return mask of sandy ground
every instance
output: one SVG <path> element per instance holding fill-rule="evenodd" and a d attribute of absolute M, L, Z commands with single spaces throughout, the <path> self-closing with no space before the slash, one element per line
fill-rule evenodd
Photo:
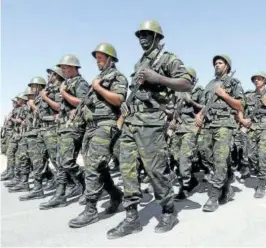
<path fill-rule="evenodd" d="M 73 200 L 67 207 L 48 210 L 39 210 L 38 207 L 40 203 L 47 200 L 50 196 L 44 199 L 20 202 L 18 196 L 24 193 L 9 193 L 1 182 L 1 247 L 8 247 L 96 247 L 101 246 L 132 247 L 160 247 L 164 246 L 183 247 L 234 247 L 239 246 L 266 247 L 266 198 L 257 200 L 253 198 L 255 179 L 247 181 L 246 185 L 241 184 L 237 181 L 233 184 L 236 192 L 235 199 L 227 204 L 221 207 L 214 213 L 206 213 L 202 212 L 202 207 L 207 199 L 207 193 L 195 193 L 187 200 L 176 204 L 179 222 L 172 231 L 164 234 L 155 234 L 153 230 L 159 218 L 160 213 L 160 209 L 155 203 L 151 194 L 144 194 L 144 198 L 140 207 L 140 216 L 143 227 L 143 231 L 139 233 L 127 236 L 121 239 L 113 240 L 108 240 L 105 233 L 111 228 L 115 226 L 124 218 L 125 214 L 122 209 L 119 213 L 111 216 L 105 216 L 102 212 L 109 199 L 104 194 L 98 205 L 101 220 L 93 225 L 78 229 L 72 229 L 68 227 L 68 221 L 72 218 L 76 217 L 85 207 L 79 206 L 77 202 Z M 1 171 L 5 170 L 6 158 L 2 155 L 0 155 L 1 163 Z M 116 176 L 115 181 L 119 180 Z"/>

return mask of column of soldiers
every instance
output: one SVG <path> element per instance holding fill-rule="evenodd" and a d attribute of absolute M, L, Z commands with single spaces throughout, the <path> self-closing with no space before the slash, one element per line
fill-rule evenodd
<path fill-rule="evenodd" d="M 161 218 L 155 228 L 155 233 L 163 233 L 171 230 L 177 222 L 177 214 L 173 201 L 180 201 L 189 197 L 200 183 L 194 173 L 202 169 L 208 184 L 208 200 L 203 207 L 203 211 L 213 212 L 221 205 L 233 199 L 235 193 L 231 183 L 235 180 L 234 171 L 239 169 L 242 181 L 255 173 L 258 179 L 254 197 L 261 198 L 265 196 L 266 177 L 266 73 L 260 71 L 251 77 L 255 90 L 244 93 L 240 81 L 233 76 L 231 59 L 225 55 L 216 55 L 212 61 L 215 77 L 204 89 L 196 85 L 198 80 L 195 69 L 185 66 L 176 55 L 165 50 L 161 40 L 165 37 L 159 24 L 154 21 L 145 21 L 135 33 L 143 50 L 143 55 L 135 66 L 128 97 L 128 80 L 116 67 L 118 60 L 116 50 L 111 44 L 101 43 L 91 52 L 100 72 L 89 85 L 79 72 L 80 62 L 75 55 L 65 55 L 55 67 L 47 70 L 48 82 L 41 77 L 35 77 L 30 81 L 26 90 L 12 99 L 13 109 L 7 118 L 1 131 L 2 153 L 7 156 L 7 169 L 1 174 L 1 181 L 6 181 L 5 186 L 9 188 L 9 192 L 28 192 L 18 198 L 22 201 L 45 198 L 45 192 L 55 189 L 54 194 L 47 202 L 40 203 L 40 209 L 44 210 L 67 206 L 69 198 L 78 197 L 80 205 L 85 205 L 83 212 L 69 222 L 69 226 L 73 228 L 82 227 L 99 221 L 97 204 L 104 189 L 110 195 L 110 201 L 105 211 L 106 215 L 116 213 L 121 203 L 127 213 L 125 219 L 107 233 L 109 239 L 119 238 L 142 230 L 138 209 L 143 193 L 140 188 L 141 174 L 144 171 L 156 199 L 161 208 Z M 122 178 L 123 191 L 114 183 L 109 166 L 109 161 L 117 160 Z M 83 156 L 84 168 L 76 163 L 79 153 Z M 178 180 L 179 192 L 175 195 L 173 187 Z M 29 178 L 33 177 L 33 186 L 30 190 Z"/>

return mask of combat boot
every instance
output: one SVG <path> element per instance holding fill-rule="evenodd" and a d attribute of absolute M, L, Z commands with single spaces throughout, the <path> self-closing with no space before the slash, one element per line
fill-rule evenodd
<path fill-rule="evenodd" d="M 14 167 L 10 167 L 10 168 L 6 174 L 2 176 L 1 174 L 1 181 L 5 181 L 13 179 L 14 175 Z"/>
<path fill-rule="evenodd" d="M 175 225 L 178 222 L 177 217 L 177 213 L 174 207 L 175 206 L 168 207 L 170 206 L 164 206 L 163 209 L 161 218 L 159 222 L 155 228 L 155 230 L 154 228 L 155 233 L 164 233 L 170 231 Z"/>
<path fill-rule="evenodd" d="M 247 165 L 243 165 L 240 170 L 241 177 L 240 178 L 240 182 L 243 183 L 244 183 L 244 182 L 246 179 L 251 177 L 251 175 L 249 167 Z"/>
<path fill-rule="evenodd" d="M 46 184 L 43 188 L 44 191 L 50 191 L 56 189 L 56 180 L 54 176 L 52 179 L 48 180 Z"/>
<path fill-rule="evenodd" d="M 81 173 L 77 176 L 71 176 L 72 181 L 73 179 L 74 184 L 69 184 L 66 190 L 66 195 L 65 193 L 66 198 L 69 198 L 78 196 L 82 195 L 83 192 L 85 188 L 85 184 L 84 180 L 83 173 Z"/>
<path fill-rule="evenodd" d="M 20 182 L 14 186 L 8 189 L 10 190 L 7 190 L 11 193 L 12 192 L 26 192 L 30 190 L 29 184 L 28 181 L 28 174 L 22 174 L 20 177 Z"/>
<path fill-rule="evenodd" d="M 36 180 L 35 178 L 34 182 L 34 186 L 33 188 L 28 194 L 20 196 L 19 199 L 20 201 L 24 201 L 34 199 L 40 199 L 45 197 L 44 194 L 42 187 L 42 181 L 40 180 Z"/>
<path fill-rule="evenodd" d="M 47 210 L 53 208 L 61 207 L 65 207 L 67 204 L 66 198 L 65 195 L 65 184 L 59 184 L 56 189 L 55 195 L 47 202 L 43 203 L 40 204 L 39 209 L 42 210 Z"/>
<path fill-rule="evenodd" d="M 108 231 L 107 234 L 108 239 L 115 239 L 123 237 L 130 234 L 137 233 L 141 231 L 142 231 L 142 227 L 140 223 L 140 220 L 138 214 L 137 207 L 138 206 L 134 205 L 129 207 L 126 209 L 126 217 L 122 222 L 118 224 L 118 226 Z"/>
<path fill-rule="evenodd" d="M 266 179 L 260 179 L 257 187 L 256 188 L 255 195 L 254 193 L 254 198 L 262 198 L 264 197 L 266 192 L 265 193 L 266 189 Z"/>
<path fill-rule="evenodd" d="M 227 184 L 222 188 L 222 192 L 220 197 L 218 201 L 219 201 L 219 204 L 224 204 L 228 202 L 234 198 L 235 194 L 233 187 L 229 184 Z"/>
<path fill-rule="evenodd" d="M 4 183 L 4 186 L 10 188 L 10 187 L 14 187 L 16 185 L 20 182 L 20 177 L 18 173 L 16 174 L 15 174 L 12 180 Z"/>
<path fill-rule="evenodd" d="M 194 189 L 199 185 L 197 184 L 199 184 L 197 179 L 193 176 L 189 182 L 188 185 L 184 185 L 182 178 L 181 180 L 181 184 L 180 182 L 181 188 L 180 186 L 179 191 L 175 198 L 176 202 L 177 201 L 185 200 L 193 190 Z"/>
<path fill-rule="evenodd" d="M 87 203 L 87 197 L 86 199 L 85 194 L 82 194 L 81 197 L 80 196 L 78 203 L 79 201 L 79 205 L 86 205 Z"/>
<path fill-rule="evenodd" d="M 213 187 L 211 189 L 210 196 L 208 200 L 203 207 L 203 211 L 206 212 L 214 212 L 219 206 L 218 199 L 220 198 L 221 194 L 221 189 L 220 189 Z"/>
<path fill-rule="evenodd" d="M 75 218 L 69 221 L 69 227 L 74 228 L 78 228 L 86 226 L 94 223 L 98 221 L 99 221 L 99 219 L 98 212 L 96 207 L 97 201 L 92 201 L 88 200 L 88 201 L 86 204 L 85 210 L 81 213 Z"/>
<path fill-rule="evenodd" d="M 118 209 L 120 204 L 121 204 L 123 195 L 122 191 L 115 187 L 111 194 L 110 195 L 110 202 L 106 209 L 105 210 L 105 214 L 112 214 L 116 212 L 117 212 Z"/>

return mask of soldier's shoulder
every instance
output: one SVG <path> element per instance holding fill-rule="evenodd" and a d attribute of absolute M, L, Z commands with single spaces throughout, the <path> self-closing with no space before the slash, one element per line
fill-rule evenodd
<path fill-rule="evenodd" d="M 255 94 L 255 90 L 250 90 L 250 89 L 244 92 L 246 93 L 243 94 L 247 95 L 251 95 Z"/>
<path fill-rule="evenodd" d="M 204 91 L 204 87 L 200 85 L 197 85 L 194 89 L 193 87 L 192 94 L 193 92 Z"/>
<path fill-rule="evenodd" d="M 182 66 L 183 64 L 183 63 L 179 57 L 175 54 L 171 52 L 167 51 L 164 51 L 163 56 L 162 56 L 166 63 L 169 64 L 175 61 L 179 62 Z"/>
<path fill-rule="evenodd" d="M 234 77 L 231 79 L 231 83 L 234 85 L 241 85 L 241 82 L 238 78 Z"/>

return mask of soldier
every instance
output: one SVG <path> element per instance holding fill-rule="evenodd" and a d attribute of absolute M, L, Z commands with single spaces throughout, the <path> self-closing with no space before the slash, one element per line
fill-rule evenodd
<path fill-rule="evenodd" d="M 28 178 L 29 172 L 30 174 L 31 166 L 30 159 L 28 153 L 28 148 L 27 139 L 25 136 L 25 127 L 24 122 L 27 116 L 29 110 L 29 106 L 26 105 L 25 104 L 20 113 L 19 118 L 21 120 L 20 133 L 21 139 L 20 139 L 18 144 L 18 148 L 15 154 L 16 167 L 15 165 L 15 167 L 17 172 L 16 174 L 20 176 L 18 177 L 14 177 L 14 181 L 13 179 L 8 185 L 9 188 L 10 186 L 9 192 L 21 192 L 28 191 L 29 189 Z M 29 86 L 24 92 L 24 96 L 28 98 L 28 102 L 31 98 L 30 95 L 33 95 Z M 27 168 L 27 171 L 24 171 L 23 168 Z"/>
<path fill-rule="evenodd" d="M 115 239 L 133 233 L 138 232 L 142 230 L 138 213 L 137 208 L 142 196 L 138 179 L 137 162 L 137 157 L 139 156 L 150 179 L 155 193 L 155 198 L 162 207 L 162 217 L 154 231 L 160 233 L 170 231 L 177 222 L 177 214 L 174 207 L 174 194 L 172 183 L 174 176 L 167 163 L 168 153 L 167 145 L 164 134 L 165 119 L 166 119 L 165 107 L 171 100 L 175 91 L 190 91 L 192 87 L 191 77 L 183 66 L 183 63 L 173 54 L 162 50 L 163 46 L 159 43 L 164 37 L 161 27 L 156 21 L 145 21 L 135 33 L 144 51 L 144 54 L 135 66 L 131 88 L 134 95 L 130 95 L 131 103 L 124 102 L 121 107 L 122 115 L 127 117 L 125 121 L 120 139 L 120 144 L 121 148 L 120 155 L 120 170 L 122 175 L 124 187 L 124 200 L 123 205 L 126 210 L 126 218 L 116 227 L 107 232 L 108 239 Z"/>
<path fill-rule="evenodd" d="M 13 135 L 14 124 L 11 120 L 12 116 L 13 117 L 13 119 L 16 114 L 17 109 L 19 106 L 17 97 L 16 97 L 12 99 L 13 107 L 12 111 L 11 112 L 8 116 L 4 124 L 3 129 L 4 127 L 5 131 L 4 139 L 1 135 L 2 140 L 1 141 L 1 145 L 2 153 L 6 155 L 7 155 L 7 150 L 11 139 Z M 6 174 L 7 176 L 9 171 L 10 173 L 11 167 L 10 169 L 10 164 L 7 164 L 6 170 L 3 171 L 1 175 L 1 181 L 4 180 L 5 180 Z M 11 179 L 10 176 L 9 178 Z M 2 133 L 1 134 L 2 136 Z"/>
<path fill-rule="evenodd" d="M 48 158 L 50 158 L 53 165 L 57 168 L 56 160 L 57 146 L 57 135 L 56 130 L 55 115 L 59 113 L 60 109 L 61 95 L 60 97 L 59 88 L 64 79 L 61 69 L 56 66 L 52 69 L 47 69 L 48 77 L 48 83 L 45 89 L 39 92 L 39 99 L 36 103 L 37 109 L 36 113 L 37 113 L 41 127 L 38 133 L 36 140 L 36 146 L 34 150 L 36 159 L 34 163 L 34 185 L 33 190 L 29 193 L 25 195 L 20 196 L 19 198 L 22 202 L 24 200 L 44 198 L 44 189 L 49 190 L 53 189 L 53 185 L 54 180 L 50 180 L 51 182 L 43 189 L 42 183 L 46 173 L 48 169 Z"/>
<path fill-rule="evenodd" d="M 8 116 L 7 116 L 5 120 L 2 128 L 1 129 L 1 153 L 4 155 L 6 155 L 6 153 L 9 141 L 12 135 L 12 128 L 13 124 L 10 120 L 10 119 L 13 114 L 13 112 L 17 106 L 17 99 L 15 96 L 12 100 L 13 109 L 12 110 Z M 7 170 L 6 170 L 0 175 L 2 176 L 7 173 Z"/>
<path fill-rule="evenodd" d="M 247 107 L 245 113 L 245 118 L 239 121 L 249 130 L 247 131 L 249 144 L 248 149 L 248 156 L 250 164 L 258 170 L 257 176 L 259 180 L 258 184 L 255 191 L 254 198 L 262 198 L 265 196 L 266 180 L 266 116 L 266 77 L 266 72 L 258 72 L 251 77 L 251 81 L 252 81 L 256 88 L 250 97 L 247 97 Z"/>
<path fill-rule="evenodd" d="M 72 116 L 76 108 L 88 92 L 89 88 L 88 84 L 85 80 L 79 73 L 80 63 L 76 56 L 72 55 L 63 56 L 58 65 L 62 70 L 63 76 L 67 79 L 60 85 L 60 93 L 62 97 L 62 100 L 60 104 L 60 110 L 59 119 L 60 125 L 58 129 L 58 141 L 57 162 L 56 191 L 54 196 L 47 202 L 40 204 L 40 209 L 47 209 L 66 206 L 66 198 L 80 195 L 85 187 L 84 183 L 83 172 L 76 162 L 77 157 L 80 150 L 85 129 L 84 121 L 80 119 L 78 120 L 72 121 Z M 70 189 L 70 191 L 66 192 L 66 185 L 71 178 L 75 183 L 74 187 Z"/>
<path fill-rule="evenodd" d="M 188 195 L 198 184 L 197 179 L 193 176 L 192 171 L 193 160 L 196 155 L 196 150 L 197 128 L 195 124 L 195 112 L 199 110 L 201 106 L 192 100 L 191 93 L 186 93 L 176 92 L 175 95 L 176 98 L 175 103 L 175 111 L 173 116 L 173 120 L 170 122 L 169 131 L 172 129 L 174 131 L 174 135 L 167 138 L 171 138 L 171 143 L 170 148 L 179 172 L 180 176 L 179 180 L 180 182 L 180 186 L 179 191 L 175 199 L 178 200 L 182 200 L 188 197 Z M 195 85 L 197 81 L 197 77 L 196 72 L 193 68 L 185 67 L 192 79 L 192 83 Z"/>
<path fill-rule="evenodd" d="M 110 151 L 111 141 L 117 125 L 116 123 L 120 113 L 119 109 L 121 104 L 126 98 L 128 82 L 125 76 L 115 67 L 115 63 L 118 62 L 117 53 L 113 46 L 107 43 L 100 43 L 92 53 L 97 62 L 98 67 L 101 72 L 93 81 L 91 86 L 90 93 L 85 100 L 87 111 L 91 111 L 90 117 L 86 119 L 87 123 L 86 132 L 83 139 L 83 151 L 85 167 L 85 181 L 86 185 L 85 196 L 87 201 L 85 209 L 77 218 L 70 220 L 69 227 L 82 227 L 97 222 L 99 218 L 96 205 L 103 189 L 107 191 L 110 196 L 110 205 L 106 208 L 105 213 L 110 214 L 115 213 L 117 209 L 122 201 L 122 192 L 115 186 L 110 174 L 108 166 L 108 162 L 112 155 Z"/>
<path fill-rule="evenodd" d="M 205 159 L 214 169 L 214 174 L 210 182 L 211 186 L 209 190 L 209 198 L 203 208 L 203 211 L 212 212 L 216 210 L 219 206 L 219 203 L 224 203 L 230 200 L 234 195 L 233 189 L 230 185 L 230 177 L 232 174 L 228 166 L 228 162 L 230 155 L 233 130 L 237 127 L 235 119 L 235 114 L 239 111 L 243 111 L 245 103 L 243 90 L 240 81 L 234 78 L 228 76 L 231 70 L 232 63 L 230 58 L 225 55 L 218 55 L 213 58 L 213 65 L 215 69 L 215 74 L 216 78 L 211 81 L 206 87 L 202 101 L 203 105 L 211 106 L 205 116 L 202 115 L 203 111 L 199 112 L 196 117 L 196 122 L 199 127 L 203 126 L 205 129 L 203 135 L 203 147 Z"/>
<path fill-rule="evenodd" d="M 28 99 L 24 94 L 25 93 L 21 93 L 17 96 L 18 106 L 14 112 L 14 114 L 10 119 L 14 124 L 12 138 L 11 138 L 8 146 L 7 155 L 7 167 L 10 168 L 8 173 L 4 179 L 7 180 L 13 179 L 11 181 L 6 183 L 5 186 L 8 187 L 12 187 L 19 183 L 20 179 L 19 170 L 19 164 L 16 164 L 16 153 L 18 148 L 18 144 L 21 139 L 21 126 L 23 119 L 20 117 L 24 116 L 24 112 L 27 106 L 26 104 Z"/>

